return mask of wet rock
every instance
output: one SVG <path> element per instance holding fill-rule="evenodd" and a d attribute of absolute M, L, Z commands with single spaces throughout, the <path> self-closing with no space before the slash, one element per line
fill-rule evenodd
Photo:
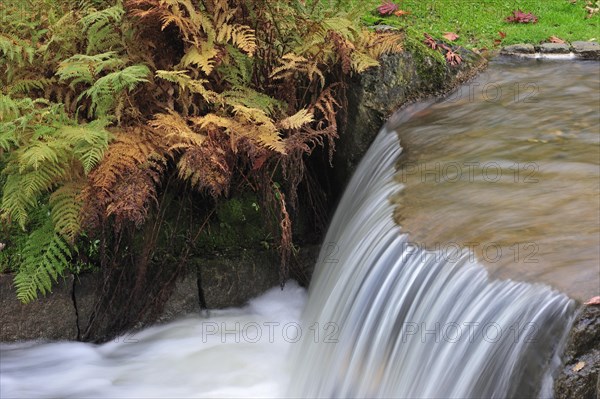
<path fill-rule="evenodd" d="M 223 308 L 242 305 L 250 299 L 279 284 L 279 274 L 278 263 L 274 255 L 266 250 L 257 252 L 245 250 L 235 254 L 235 256 L 223 256 L 211 259 L 196 258 L 192 260 L 195 264 L 200 274 L 201 284 L 207 308 Z"/>
<path fill-rule="evenodd" d="M 0 341 L 5 342 L 24 340 L 73 340 L 77 338 L 76 317 L 71 297 L 72 278 L 61 281 L 53 287 L 53 293 L 29 304 L 23 304 L 17 299 L 13 283 L 13 275 L 0 275 L 0 319 L 2 323 L 0 329 Z"/>
<path fill-rule="evenodd" d="M 555 380 L 554 389 L 556 399 L 570 399 L 574 398 L 585 399 L 594 399 L 600 397 L 600 306 L 585 306 L 577 317 L 570 332 L 563 359 L 564 366 Z"/>
<path fill-rule="evenodd" d="M 572 51 L 581 58 L 588 59 L 593 59 L 600 60 L 600 44 L 596 42 L 576 41 L 572 43 Z"/>
<path fill-rule="evenodd" d="M 570 53 L 570 47 L 568 44 L 556 43 L 544 43 L 540 45 L 540 53 L 545 54 L 566 54 Z"/>
<path fill-rule="evenodd" d="M 501 50 L 501 54 L 506 55 L 519 55 L 534 54 L 535 52 L 535 47 L 531 44 L 517 44 L 513 45 L 506 46 Z"/>

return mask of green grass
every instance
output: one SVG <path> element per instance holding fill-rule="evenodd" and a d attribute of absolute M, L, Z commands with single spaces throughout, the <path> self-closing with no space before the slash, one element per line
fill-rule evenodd
<path fill-rule="evenodd" d="M 412 0 L 396 1 L 402 10 L 409 11 L 410 15 L 403 17 L 380 17 L 375 8 L 383 2 L 376 0 L 367 0 L 361 6 L 373 11 L 367 11 L 363 19 L 368 26 L 379 24 L 390 25 L 406 30 L 409 34 L 423 36 L 424 31 L 439 40 L 445 32 L 454 32 L 461 37 L 454 43 L 469 48 L 485 48 L 492 49 L 495 45 L 494 40 L 500 39 L 499 30 L 507 34 L 500 45 L 520 43 L 530 43 L 535 44 L 546 41 L 551 36 L 556 36 L 569 42 L 579 40 L 587 41 L 600 39 L 600 12 L 587 19 L 586 0 L 577 0 L 574 4 L 569 0 L 537 0 L 511 1 L 493 0 L 489 1 L 451 0 L 426 1 L 420 0 Z M 532 13 L 538 17 L 538 23 L 519 24 L 511 23 L 503 21 L 517 9 Z"/>

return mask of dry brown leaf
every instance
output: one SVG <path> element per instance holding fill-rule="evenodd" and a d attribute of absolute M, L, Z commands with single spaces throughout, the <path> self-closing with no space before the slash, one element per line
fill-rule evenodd
<path fill-rule="evenodd" d="M 552 43 L 557 43 L 562 44 L 566 43 L 565 40 L 559 38 L 555 36 L 552 36 L 547 40 Z"/>
<path fill-rule="evenodd" d="M 399 17 L 405 16 L 410 14 L 410 12 L 408 11 L 402 10 L 398 10 L 394 12 L 394 16 L 395 15 Z"/>
<path fill-rule="evenodd" d="M 459 37 L 460 36 L 453 32 L 448 32 L 443 35 L 444 39 L 445 38 L 449 41 L 454 41 L 458 39 Z"/>

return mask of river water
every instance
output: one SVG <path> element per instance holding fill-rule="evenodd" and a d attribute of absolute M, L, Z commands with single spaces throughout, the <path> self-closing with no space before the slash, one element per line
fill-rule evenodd
<path fill-rule="evenodd" d="M 401 170 L 396 178 L 406 186 L 397 200 L 396 219 L 411 236 L 411 240 L 427 248 L 445 251 L 459 247 L 473 250 L 495 276 L 549 284 L 578 299 L 585 300 L 600 294 L 600 65 L 596 62 L 566 62 L 562 61 L 498 59 L 474 81 L 463 86 L 447 99 L 428 108 L 398 128 L 404 152 L 401 158 Z"/>
<path fill-rule="evenodd" d="M 488 71 L 451 98 L 415 113 L 400 113 L 399 134 L 384 128 L 354 175 L 333 219 L 308 293 L 291 281 L 282 292 L 277 287 L 242 308 L 214 311 L 144 330 L 101 345 L 68 342 L 0 344 L 0 398 L 267 397 L 551 397 L 553 376 L 577 304 L 555 287 L 575 297 L 591 296 L 598 266 L 598 66 L 593 63 L 564 63 L 496 60 Z M 536 252 L 494 258 L 491 249 L 509 250 L 533 242 Z M 539 260 L 526 267 L 520 266 L 521 257 Z M 518 86 L 518 96 L 506 94 Z M 503 94 L 491 97 L 495 88 Z"/>

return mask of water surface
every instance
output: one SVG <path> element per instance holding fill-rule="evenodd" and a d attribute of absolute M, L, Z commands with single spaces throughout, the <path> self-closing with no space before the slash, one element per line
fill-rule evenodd
<path fill-rule="evenodd" d="M 425 248 L 449 252 L 456 248 L 471 249 L 496 277 L 508 277 L 518 280 L 547 283 L 580 300 L 600 294 L 600 64 L 592 62 L 500 59 L 492 62 L 488 70 L 443 101 L 428 108 L 398 128 L 404 151 L 397 180 L 406 186 L 397 200 L 396 219 L 414 242 Z"/>

